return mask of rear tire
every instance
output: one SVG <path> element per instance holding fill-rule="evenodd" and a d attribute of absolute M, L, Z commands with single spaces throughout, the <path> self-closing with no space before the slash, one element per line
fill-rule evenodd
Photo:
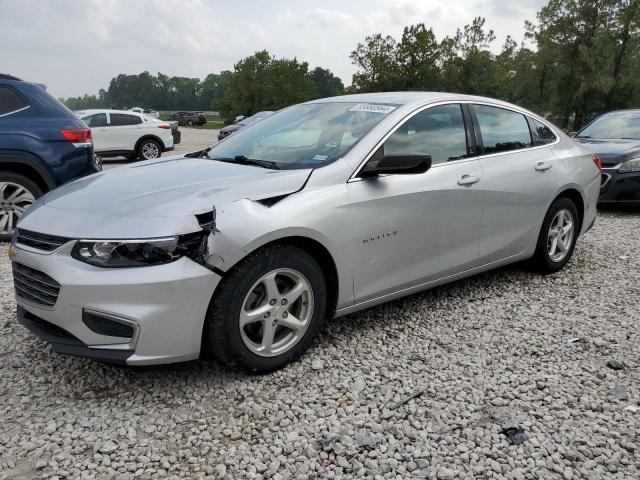
<path fill-rule="evenodd" d="M 145 160 L 160 158 L 162 150 L 160 144 L 156 140 L 150 139 L 144 139 L 140 144 L 138 148 L 137 153 L 138 158 Z"/>
<path fill-rule="evenodd" d="M 30 179 L 20 174 L 9 172 L 0 172 L 0 241 L 4 242 L 10 241 L 16 224 L 19 219 L 27 208 L 38 198 L 44 194 L 38 185 Z"/>
<path fill-rule="evenodd" d="M 313 257 L 300 248 L 286 245 L 272 245 L 261 249 L 249 256 L 225 275 L 212 298 L 205 321 L 202 340 L 203 351 L 233 369 L 249 373 L 267 373 L 281 368 L 297 358 L 309 347 L 317 333 L 326 314 L 327 302 L 327 290 L 322 270 Z"/>
<path fill-rule="evenodd" d="M 562 269 L 570 259 L 574 250 L 581 226 L 581 222 L 577 208 L 573 201 L 566 197 L 562 197 L 555 200 L 547 212 L 539 235 L 534 256 L 530 261 L 531 267 L 536 271 L 543 274 L 549 274 L 554 273 Z"/>
<path fill-rule="evenodd" d="M 189 119 L 187 123 L 188 125 L 189 126 L 193 126 L 194 124 L 194 123 L 190 118 L 190 121 Z"/>

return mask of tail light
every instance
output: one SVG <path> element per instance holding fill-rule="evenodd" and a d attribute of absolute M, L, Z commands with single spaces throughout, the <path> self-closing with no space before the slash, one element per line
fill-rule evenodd
<path fill-rule="evenodd" d="M 163 123 L 163 124 L 158 125 L 158 128 L 165 129 L 171 129 L 171 128 L 170 124 Z"/>
<path fill-rule="evenodd" d="M 602 163 L 600 158 L 597 154 L 593 154 L 592 157 L 592 159 L 597 168 L 601 171 L 602 169 Z"/>
<path fill-rule="evenodd" d="M 79 129 L 65 129 L 61 130 L 61 134 L 65 137 L 65 139 L 75 143 L 92 143 L 92 134 L 90 129 L 86 128 L 81 128 Z"/>

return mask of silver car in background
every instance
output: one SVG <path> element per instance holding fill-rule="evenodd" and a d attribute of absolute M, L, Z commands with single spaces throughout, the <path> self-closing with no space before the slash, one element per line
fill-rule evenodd
<path fill-rule="evenodd" d="M 75 181 L 40 198 L 19 223 L 11 248 L 19 321 L 52 344 L 54 351 L 136 366 L 192 360 L 207 352 L 229 366 L 248 372 L 271 372 L 296 358 L 310 345 L 324 318 L 344 315 L 409 294 L 527 258 L 543 274 L 560 270 L 570 258 L 579 236 L 591 227 L 595 219 L 600 182 L 598 159 L 545 120 L 514 105 L 486 98 L 440 93 L 409 92 L 353 95 L 318 100 L 286 108 L 201 152 L 128 165 Z"/>

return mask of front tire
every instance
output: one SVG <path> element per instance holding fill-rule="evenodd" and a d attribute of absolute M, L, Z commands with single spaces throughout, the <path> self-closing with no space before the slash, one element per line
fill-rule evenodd
<path fill-rule="evenodd" d="M 535 253 L 530 263 L 535 270 L 543 274 L 555 273 L 563 268 L 571 258 L 581 227 L 578 211 L 574 202 L 568 198 L 562 197 L 552 203 L 546 215 L 538 239 Z"/>
<path fill-rule="evenodd" d="M 10 241 L 16 225 L 26 209 L 32 205 L 35 200 L 40 197 L 43 193 L 36 183 L 24 176 L 13 172 L 0 172 L 0 241 L 4 242 Z"/>
<path fill-rule="evenodd" d="M 315 259 L 299 247 L 284 245 L 273 245 L 262 248 L 248 257 L 227 273 L 218 287 L 209 307 L 203 331 L 203 350 L 231 368 L 249 373 L 267 373 L 281 368 L 297 358 L 309 347 L 317 333 L 326 314 L 327 302 L 327 287 L 322 271 Z"/>

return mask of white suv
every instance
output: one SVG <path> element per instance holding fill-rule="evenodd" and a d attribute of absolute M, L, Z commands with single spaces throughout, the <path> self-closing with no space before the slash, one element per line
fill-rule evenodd
<path fill-rule="evenodd" d="M 128 111 L 99 109 L 101 110 L 86 110 L 75 113 L 91 128 L 95 152 L 101 156 L 123 156 L 129 159 L 139 158 L 144 159 L 151 159 L 160 157 L 162 152 L 174 149 L 171 127 L 169 123 L 160 121 L 140 113 Z"/>

